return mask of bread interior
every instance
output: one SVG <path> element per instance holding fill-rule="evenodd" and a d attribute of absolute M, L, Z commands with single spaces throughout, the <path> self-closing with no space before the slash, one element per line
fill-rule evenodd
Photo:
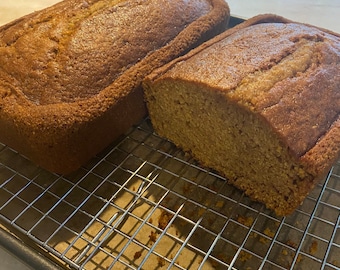
<path fill-rule="evenodd" d="M 291 155 L 277 134 L 261 116 L 242 105 L 228 98 L 222 93 L 201 84 L 167 78 L 157 81 L 152 87 L 148 87 L 147 91 L 148 107 L 154 128 L 160 135 L 169 139 L 185 151 L 189 153 L 203 165 L 215 170 L 227 178 L 230 183 L 243 190 L 248 195 L 254 199 L 265 203 L 267 207 L 275 210 L 277 214 L 284 215 L 300 204 L 304 196 L 302 190 L 308 190 L 308 183 L 307 179 L 311 178 L 296 158 Z"/>

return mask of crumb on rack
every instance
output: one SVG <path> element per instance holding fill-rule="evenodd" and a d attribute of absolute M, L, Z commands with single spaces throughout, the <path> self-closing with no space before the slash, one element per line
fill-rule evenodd
<path fill-rule="evenodd" d="M 151 231 L 150 235 L 149 236 L 150 243 L 151 242 L 153 243 L 156 242 L 157 238 L 157 232 Z"/>
<path fill-rule="evenodd" d="M 273 238 L 275 234 L 271 229 L 267 227 L 264 231 L 264 234 L 272 238 Z"/>
<path fill-rule="evenodd" d="M 262 236 L 259 237 L 259 242 L 261 242 L 263 244 L 267 244 L 269 241 L 270 240 Z"/>
<path fill-rule="evenodd" d="M 296 262 L 298 263 L 302 261 L 303 259 L 302 255 L 300 254 L 298 254 Z"/>
<path fill-rule="evenodd" d="M 239 215 L 237 218 L 237 221 L 242 224 L 249 227 L 253 224 L 254 220 L 254 218 L 252 217 L 247 217 Z"/>
<path fill-rule="evenodd" d="M 222 208 L 224 205 L 224 201 L 220 200 L 218 200 L 215 205 L 217 208 Z"/>
<path fill-rule="evenodd" d="M 283 254 L 281 255 L 287 256 L 289 254 L 287 249 L 285 248 L 283 248 L 281 252 Z"/>
<path fill-rule="evenodd" d="M 158 227 L 163 230 L 164 230 L 173 216 L 173 215 L 164 210 L 163 210 L 160 215 L 158 221 Z"/>
<path fill-rule="evenodd" d="M 318 247 L 318 242 L 314 240 L 314 242 L 313 240 L 309 248 L 309 252 L 311 255 L 315 255 L 317 251 Z"/>
<path fill-rule="evenodd" d="M 136 260 L 140 258 L 142 254 L 142 250 L 140 251 L 135 252 L 134 256 L 134 260 Z"/>
<path fill-rule="evenodd" d="M 249 253 L 245 251 L 241 251 L 239 257 L 240 261 L 244 262 L 250 260 L 252 258 L 252 254 Z"/>
<path fill-rule="evenodd" d="M 297 248 L 297 244 L 291 240 L 287 240 L 286 244 L 291 247 L 296 249 Z"/>
<path fill-rule="evenodd" d="M 270 228 L 266 227 L 263 233 L 267 236 L 271 238 L 273 238 L 275 234 Z M 265 237 L 261 236 L 259 240 L 261 243 L 265 244 L 269 242 L 269 239 Z"/>
<path fill-rule="evenodd" d="M 158 257 L 157 261 L 158 259 L 158 266 L 161 267 L 165 266 L 165 262 L 166 263 L 164 258 Z"/>

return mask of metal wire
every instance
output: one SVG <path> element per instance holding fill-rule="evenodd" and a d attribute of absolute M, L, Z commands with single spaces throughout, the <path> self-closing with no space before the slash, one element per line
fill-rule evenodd
<path fill-rule="evenodd" d="M 239 191 L 228 185 L 224 179 L 215 173 L 199 166 L 195 162 L 167 141 L 159 137 L 153 131 L 148 118 L 133 128 L 121 139 L 74 174 L 67 176 L 52 174 L 37 167 L 24 157 L 4 145 L 0 145 L 0 218 L 2 226 L 26 236 L 25 241 L 31 241 L 54 257 L 59 258 L 63 266 L 81 269 L 270 269 L 340 269 L 340 163 L 335 165 L 324 180 L 311 193 L 300 207 L 290 216 L 279 218 L 260 204 L 252 201 Z"/>

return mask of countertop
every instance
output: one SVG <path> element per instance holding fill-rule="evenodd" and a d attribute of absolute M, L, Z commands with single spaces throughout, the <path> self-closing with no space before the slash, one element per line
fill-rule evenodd
<path fill-rule="evenodd" d="M 340 26 L 339 22 L 340 10 L 340 0 L 263 0 L 250 1 L 244 0 L 228 0 L 232 15 L 240 16 L 244 18 L 248 18 L 263 13 L 272 13 L 283 16 L 289 19 L 304 23 L 306 23 L 321 27 L 340 33 Z"/>
<path fill-rule="evenodd" d="M 272 1 L 264 0 L 251 1 L 247 0 L 228 0 L 232 15 L 248 18 L 263 13 L 272 13 L 280 15 L 296 21 L 307 23 L 330 29 L 336 32 L 340 32 L 340 25 L 338 21 L 338 18 L 340 14 L 340 0 L 270 0 Z M 61 0 L 22 0 L 10 1 L 0 0 L 0 25 L 4 24 L 24 15 L 59 2 Z"/>
<path fill-rule="evenodd" d="M 244 0 L 228 0 L 232 15 L 247 18 L 263 13 L 274 13 L 296 21 L 307 23 L 329 29 L 336 32 L 340 32 L 340 25 L 338 21 L 340 13 L 340 0 L 261 0 L 254 1 Z M 19 17 L 29 13 L 51 5 L 60 1 L 57 0 L 22 0 L 10 1 L 0 0 L 0 25 L 7 23 Z M 19 259 L 14 256 L 0 245 L 0 270 L 4 269 L 9 270 L 15 269 L 18 270 L 26 270 L 31 269 Z"/>

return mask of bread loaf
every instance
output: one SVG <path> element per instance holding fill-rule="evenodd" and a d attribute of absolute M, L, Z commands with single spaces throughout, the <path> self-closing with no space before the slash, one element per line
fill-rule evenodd
<path fill-rule="evenodd" d="M 223 33 L 151 74 L 144 82 L 145 92 L 151 120 L 156 132 L 172 141 L 204 165 L 217 171 L 252 198 L 263 203 L 279 215 L 288 215 L 298 207 L 313 188 L 327 173 L 335 161 L 340 157 L 340 38 L 338 34 L 311 26 L 293 22 L 274 15 L 259 15 Z"/>
<path fill-rule="evenodd" d="M 46 169 L 60 173 L 68 173 L 75 170 L 117 138 L 133 124 L 141 120 L 147 114 L 141 87 L 141 80 L 155 68 L 163 65 L 225 29 L 229 18 L 229 9 L 224 0 L 194 0 L 190 1 L 178 0 L 66 0 L 46 9 L 23 17 L 0 28 L 0 141 L 12 147 Z"/>

